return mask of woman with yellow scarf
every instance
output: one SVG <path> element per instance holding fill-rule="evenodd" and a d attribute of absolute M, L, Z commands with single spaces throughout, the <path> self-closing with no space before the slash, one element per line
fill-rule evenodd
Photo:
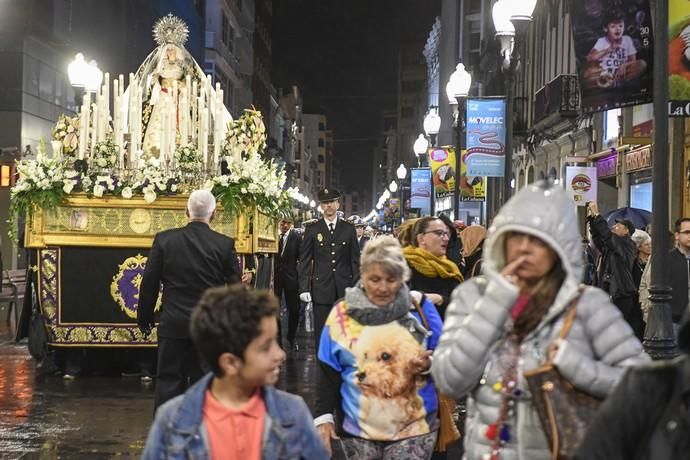
<path fill-rule="evenodd" d="M 445 254 L 449 239 L 449 229 L 443 221 L 435 216 L 419 218 L 415 223 L 410 240 L 411 245 L 404 247 L 404 254 L 412 273 L 409 283 L 410 289 L 424 293 L 428 299 L 432 301 L 443 319 L 452 292 L 463 279 L 457 265 L 447 258 Z"/>

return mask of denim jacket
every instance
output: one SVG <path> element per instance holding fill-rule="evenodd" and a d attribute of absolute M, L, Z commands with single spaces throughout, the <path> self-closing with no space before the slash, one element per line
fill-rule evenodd
<path fill-rule="evenodd" d="M 146 460 L 169 459 L 209 459 L 209 442 L 206 428 L 203 423 L 203 408 L 205 393 L 213 376 L 209 373 L 194 385 L 186 393 L 167 402 L 159 408 L 148 436 L 142 459 Z M 320 439 L 313 426 L 313 422 L 307 406 L 300 397 L 277 390 L 269 385 L 262 388 L 267 413 L 264 429 L 262 455 L 262 460 L 328 459 L 328 455 Z"/>

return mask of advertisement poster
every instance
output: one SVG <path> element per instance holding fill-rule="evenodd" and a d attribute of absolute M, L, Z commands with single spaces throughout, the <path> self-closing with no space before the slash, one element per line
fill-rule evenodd
<path fill-rule="evenodd" d="M 487 178 L 482 176 L 471 176 L 467 174 L 467 167 L 466 162 L 467 150 L 463 150 L 461 155 L 460 196 L 462 201 L 484 201 L 486 192 Z"/>
<path fill-rule="evenodd" d="M 455 162 L 455 149 L 451 146 L 429 148 L 429 162 L 431 167 L 432 179 L 434 190 L 437 195 L 452 192 L 454 191 L 456 179 Z"/>
<path fill-rule="evenodd" d="M 467 152 L 465 159 L 467 170 L 467 175 L 472 176 L 501 177 L 504 175 L 505 149 L 505 101 L 501 99 L 492 99 L 480 100 L 468 99 L 467 104 L 466 142 Z"/>
<path fill-rule="evenodd" d="M 429 168 L 413 168 L 411 171 L 411 182 L 410 203 L 409 208 L 414 209 L 419 209 L 419 216 L 426 216 L 431 214 L 431 175 Z"/>
<path fill-rule="evenodd" d="M 597 167 L 566 166 L 566 191 L 571 195 L 578 206 L 585 206 L 588 201 L 597 201 Z"/>
<path fill-rule="evenodd" d="M 686 0 L 669 0 L 669 60 L 668 64 L 669 74 L 669 111 L 671 116 L 690 116 L 690 51 L 683 37 L 690 37 L 690 2 Z"/>
<path fill-rule="evenodd" d="M 649 0 L 569 0 L 575 52 L 582 99 L 581 103 L 583 112 L 596 112 L 618 107 L 646 103 L 652 100 L 653 48 L 652 19 L 650 13 Z"/>

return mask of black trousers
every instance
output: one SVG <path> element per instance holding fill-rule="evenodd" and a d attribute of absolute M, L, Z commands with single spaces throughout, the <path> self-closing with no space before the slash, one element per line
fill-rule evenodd
<path fill-rule="evenodd" d="M 186 390 L 190 386 L 202 377 L 204 373 L 201 367 L 193 342 L 189 339 L 183 339 L 163 337 L 158 337 L 158 352 L 157 375 L 155 393 L 155 408 L 178 395 L 183 394 Z"/>
<path fill-rule="evenodd" d="M 631 296 L 619 297 L 612 300 L 612 301 L 620 310 L 624 318 L 632 328 L 635 336 L 640 340 L 643 340 L 645 325 L 640 306 L 638 296 Z"/>
<path fill-rule="evenodd" d="M 277 295 L 280 300 L 284 294 L 288 316 L 287 319 L 287 339 L 290 344 L 294 343 L 296 336 L 300 318 L 300 304 L 298 288 L 284 287 L 278 287 Z"/>
<path fill-rule="evenodd" d="M 314 330 L 315 350 L 315 354 L 318 355 L 319 344 L 322 332 L 327 318 L 330 312 L 333 307 L 333 304 L 319 304 L 313 303 Z"/>

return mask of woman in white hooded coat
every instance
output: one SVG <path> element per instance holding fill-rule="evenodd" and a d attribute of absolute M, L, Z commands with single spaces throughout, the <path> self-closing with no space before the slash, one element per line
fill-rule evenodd
<path fill-rule="evenodd" d="M 550 352 L 559 371 L 576 387 L 598 397 L 604 397 L 612 392 L 626 367 L 648 360 L 631 329 L 603 291 L 589 286 L 580 292 L 579 282 L 582 272 L 582 251 L 575 205 L 563 190 L 546 182 L 538 182 L 523 189 L 503 207 L 489 230 L 484 249 L 483 275 L 461 284 L 454 292 L 447 311 L 440 342 L 433 356 L 432 374 L 440 391 L 454 397 L 468 396 L 465 438 L 465 458 L 469 460 L 530 460 L 551 459 L 550 452 L 523 373 L 542 366 Z M 575 321 L 565 341 L 556 342 L 567 308 L 578 296 Z"/>

